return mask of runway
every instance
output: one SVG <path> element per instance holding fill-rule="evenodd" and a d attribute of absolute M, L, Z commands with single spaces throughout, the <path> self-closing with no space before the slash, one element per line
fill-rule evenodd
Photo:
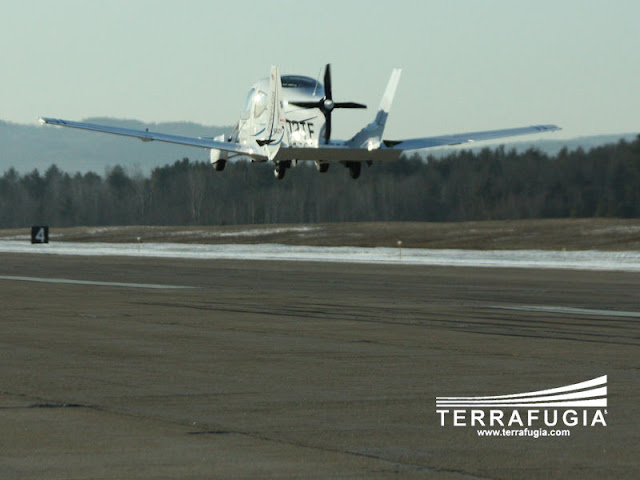
<path fill-rule="evenodd" d="M 166 258 L 0 253 L 1 328 L 0 373 L 0 478 L 306 478 L 637 478 L 640 472 L 636 446 L 640 443 L 639 414 L 640 272 L 534 268 L 483 268 L 395 264 Z M 572 427 L 570 437 L 530 438 L 481 438 L 475 428 L 442 426 L 434 405 L 437 396 L 497 395 L 548 389 L 608 375 L 607 427 Z M 24 278 L 65 281 L 43 282 Z"/>

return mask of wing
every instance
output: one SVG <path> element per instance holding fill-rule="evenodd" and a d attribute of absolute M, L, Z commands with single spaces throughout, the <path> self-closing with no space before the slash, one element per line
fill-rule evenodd
<path fill-rule="evenodd" d="M 378 149 L 356 148 L 347 143 L 323 145 L 316 148 L 308 147 L 282 147 L 276 156 L 275 161 L 296 160 L 313 160 L 327 162 L 370 161 L 390 161 L 397 160 L 404 151 L 442 146 L 463 144 L 477 141 L 504 138 L 514 136 L 561 130 L 556 125 L 540 125 L 535 126 L 447 135 L 394 141 L 384 140 Z"/>
<path fill-rule="evenodd" d="M 108 126 L 88 123 L 41 117 L 39 121 L 44 124 L 66 127 L 97 132 L 137 138 L 145 142 L 156 141 L 224 151 L 251 156 L 257 159 L 265 159 L 263 150 L 257 145 L 253 147 L 249 145 L 241 145 L 237 143 L 220 141 L 201 137 L 192 137 L 139 130 Z"/>
<path fill-rule="evenodd" d="M 455 145 L 482 140 L 490 140 L 514 136 L 561 130 L 555 125 L 537 125 L 526 127 L 465 133 L 457 134 L 392 141 L 387 140 L 383 143 L 388 147 L 394 150 L 411 150 L 441 146 Z"/>

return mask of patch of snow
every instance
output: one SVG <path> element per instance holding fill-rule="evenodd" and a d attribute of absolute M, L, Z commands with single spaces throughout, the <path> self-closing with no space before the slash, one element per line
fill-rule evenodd
<path fill-rule="evenodd" d="M 204 238 L 223 237 L 255 237 L 264 235 L 268 235 L 284 233 L 307 233 L 319 230 L 321 229 L 318 227 L 285 227 L 281 228 L 254 228 L 246 230 L 242 230 L 226 232 L 221 232 L 205 230 L 196 230 L 171 232 L 166 235 L 170 236 L 192 236 Z"/>
<path fill-rule="evenodd" d="M 319 230 L 319 227 L 288 227 L 284 228 L 256 228 L 242 231 L 228 232 L 223 232 L 219 233 L 219 237 L 250 236 L 256 236 L 277 234 L 284 233 L 297 233 L 295 232 L 305 233 Z"/>
<path fill-rule="evenodd" d="M 640 272 L 640 252 L 562 251 L 523 250 L 511 251 L 504 250 L 488 251 L 440 249 L 383 248 L 294 246 L 275 244 L 241 245 L 232 244 L 218 245 L 209 245 L 166 243 L 90 243 L 66 242 L 32 245 L 23 241 L 9 240 L 0 240 L 0 252 L 67 255 L 161 257 L 167 258 L 300 261 L 383 264 L 508 268 L 534 268 Z"/>
<path fill-rule="evenodd" d="M 121 229 L 118 227 L 93 227 L 95 228 L 90 228 L 86 230 L 86 234 L 92 235 L 104 233 L 113 231 Z"/>

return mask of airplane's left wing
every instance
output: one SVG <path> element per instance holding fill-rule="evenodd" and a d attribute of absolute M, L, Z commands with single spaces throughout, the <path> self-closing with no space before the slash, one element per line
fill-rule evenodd
<path fill-rule="evenodd" d="M 39 120 L 41 124 L 45 124 L 111 134 L 136 138 L 146 142 L 155 141 L 178 144 L 209 149 L 215 149 L 240 154 L 251 156 L 257 159 L 265 159 L 263 150 L 257 145 L 253 147 L 249 145 L 241 145 L 237 143 L 220 141 L 201 137 L 192 137 L 169 134 L 117 127 L 82 122 L 78 122 L 51 118 L 41 117 Z"/>
<path fill-rule="evenodd" d="M 474 132 L 428 137 L 394 141 L 387 140 L 383 141 L 384 145 L 394 150 L 411 150 L 443 146 L 451 146 L 483 140 L 490 140 L 522 135 L 554 131 L 561 130 L 557 125 L 536 125 L 534 126 L 496 130 Z"/>

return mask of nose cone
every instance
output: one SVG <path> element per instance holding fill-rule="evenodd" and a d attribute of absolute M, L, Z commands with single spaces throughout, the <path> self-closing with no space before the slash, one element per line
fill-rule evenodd
<path fill-rule="evenodd" d="M 324 107 L 327 112 L 331 112 L 334 108 L 335 107 L 335 103 L 330 99 L 325 99 L 324 102 Z"/>

